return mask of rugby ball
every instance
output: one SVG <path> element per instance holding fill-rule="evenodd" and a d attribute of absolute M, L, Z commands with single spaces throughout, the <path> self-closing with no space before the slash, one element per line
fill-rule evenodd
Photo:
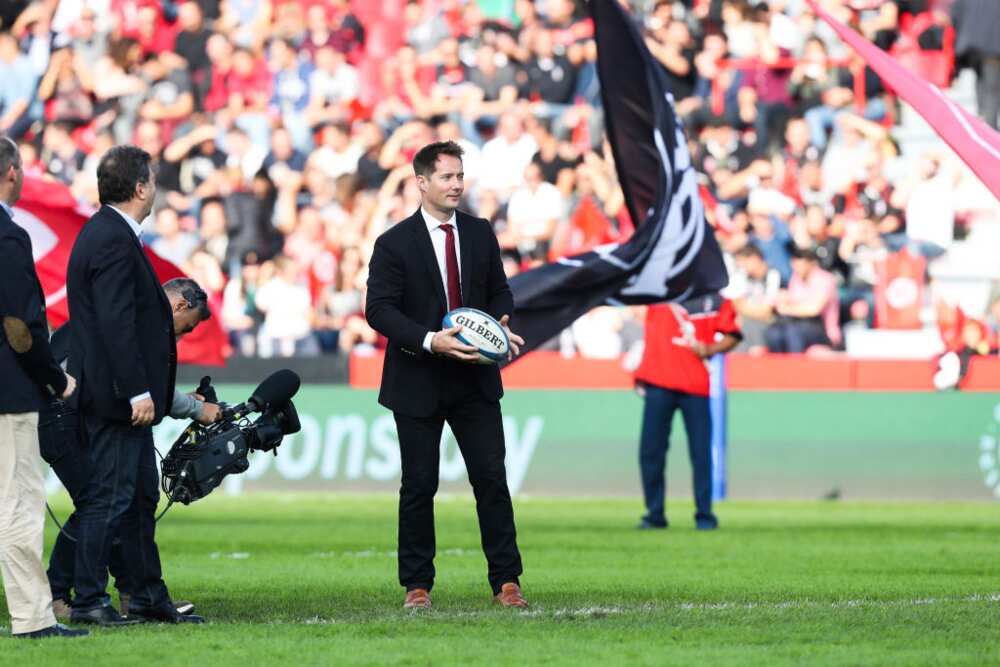
<path fill-rule="evenodd" d="M 473 308 L 461 307 L 447 313 L 444 317 L 442 322 L 443 328 L 450 328 L 456 326 L 462 326 L 462 330 L 457 334 L 457 338 L 462 342 L 477 348 L 479 352 L 479 363 L 488 364 L 505 360 L 510 349 L 510 343 L 506 333 L 498 321 L 485 312 Z"/>

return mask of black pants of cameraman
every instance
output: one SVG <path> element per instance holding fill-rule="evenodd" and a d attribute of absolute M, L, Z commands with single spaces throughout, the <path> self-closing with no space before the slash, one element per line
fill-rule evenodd
<path fill-rule="evenodd" d="M 78 507 L 91 477 L 91 466 L 77 412 L 63 402 L 54 400 L 42 409 L 39 416 L 39 437 L 41 456 L 52 468 L 72 499 L 74 507 Z M 53 599 L 70 603 L 75 574 L 76 540 L 79 533 L 79 516 L 74 510 L 57 536 L 50 558 L 48 574 Z M 132 588 L 129 571 L 122 556 L 121 539 L 116 539 L 112 545 L 109 561 L 109 569 L 119 593 L 130 594 Z"/>

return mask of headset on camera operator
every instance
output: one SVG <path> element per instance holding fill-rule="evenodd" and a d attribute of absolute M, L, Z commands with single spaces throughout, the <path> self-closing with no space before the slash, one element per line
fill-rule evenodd
<path fill-rule="evenodd" d="M 41 411 L 39 423 L 40 448 L 42 456 L 50 465 L 77 506 L 90 476 L 91 467 L 77 412 L 71 405 L 60 400 L 51 400 Z M 70 601 L 75 569 L 75 537 L 78 531 L 78 516 L 74 511 L 58 535 L 50 559 L 48 574 L 53 597 L 53 610 L 58 618 L 65 620 L 70 617 Z M 165 283 L 163 287 L 170 304 L 175 335 L 179 340 L 211 316 L 205 292 L 191 278 L 178 278 Z M 221 414 L 220 406 L 196 394 L 185 394 L 175 389 L 169 416 L 178 419 L 194 419 L 203 424 L 215 422 Z M 111 548 L 109 569 L 119 593 L 122 615 L 127 616 L 132 583 L 127 563 L 122 557 L 120 539 L 116 539 Z M 70 322 L 52 334 L 52 347 L 55 358 L 65 366 L 69 352 Z M 177 601 L 174 606 L 180 613 L 190 615 L 195 607 L 189 602 Z"/>

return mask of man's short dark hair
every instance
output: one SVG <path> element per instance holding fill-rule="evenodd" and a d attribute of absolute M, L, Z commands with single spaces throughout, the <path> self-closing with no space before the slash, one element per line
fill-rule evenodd
<path fill-rule="evenodd" d="M 804 247 L 795 246 L 791 249 L 790 254 L 792 259 L 803 259 L 814 263 L 818 263 L 819 259 L 815 249 L 812 247 L 802 248 Z"/>
<path fill-rule="evenodd" d="M 184 299 L 189 308 L 198 310 L 199 322 L 207 320 L 211 317 L 211 313 L 207 303 L 207 295 L 198 284 L 195 280 L 185 277 L 171 279 L 163 285 L 164 291 L 168 293 L 172 293 L 179 296 Z"/>
<path fill-rule="evenodd" d="M 137 146 L 126 145 L 113 147 L 101 158 L 97 172 L 99 200 L 102 205 L 129 202 L 133 197 L 138 185 L 149 180 L 151 171 L 150 167 L 151 155 Z"/>
<path fill-rule="evenodd" d="M 6 174 L 9 168 L 14 167 L 20 164 L 20 153 L 17 144 L 10 138 L 5 135 L 0 135 L 0 177 Z"/>
<path fill-rule="evenodd" d="M 746 258 L 753 257 L 764 261 L 764 256 L 758 247 L 753 244 L 747 244 L 734 253 L 737 258 Z"/>
<path fill-rule="evenodd" d="M 463 149 L 455 142 L 450 141 L 436 142 L 426 145 L 417 152 L 413 159 L 413 166 L 415 175 L 429 177 L 434 173 L 436 163 L 440 155 L 448 155 L 456 158 L 461 159 L 464 153 Z"/>

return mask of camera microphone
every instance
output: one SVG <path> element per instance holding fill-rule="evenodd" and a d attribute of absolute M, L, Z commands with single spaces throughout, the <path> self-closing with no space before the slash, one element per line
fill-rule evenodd
<path fill-rule="evenodd" d="M 300 378 L 296 373 L 288 369 L 278 370 L 259 384 L 247 402 L 247 406 L 251 411 L 262 412 L 272 408 L 279 408 L 287 404 L 297 392 L 300 386 Z"/>

